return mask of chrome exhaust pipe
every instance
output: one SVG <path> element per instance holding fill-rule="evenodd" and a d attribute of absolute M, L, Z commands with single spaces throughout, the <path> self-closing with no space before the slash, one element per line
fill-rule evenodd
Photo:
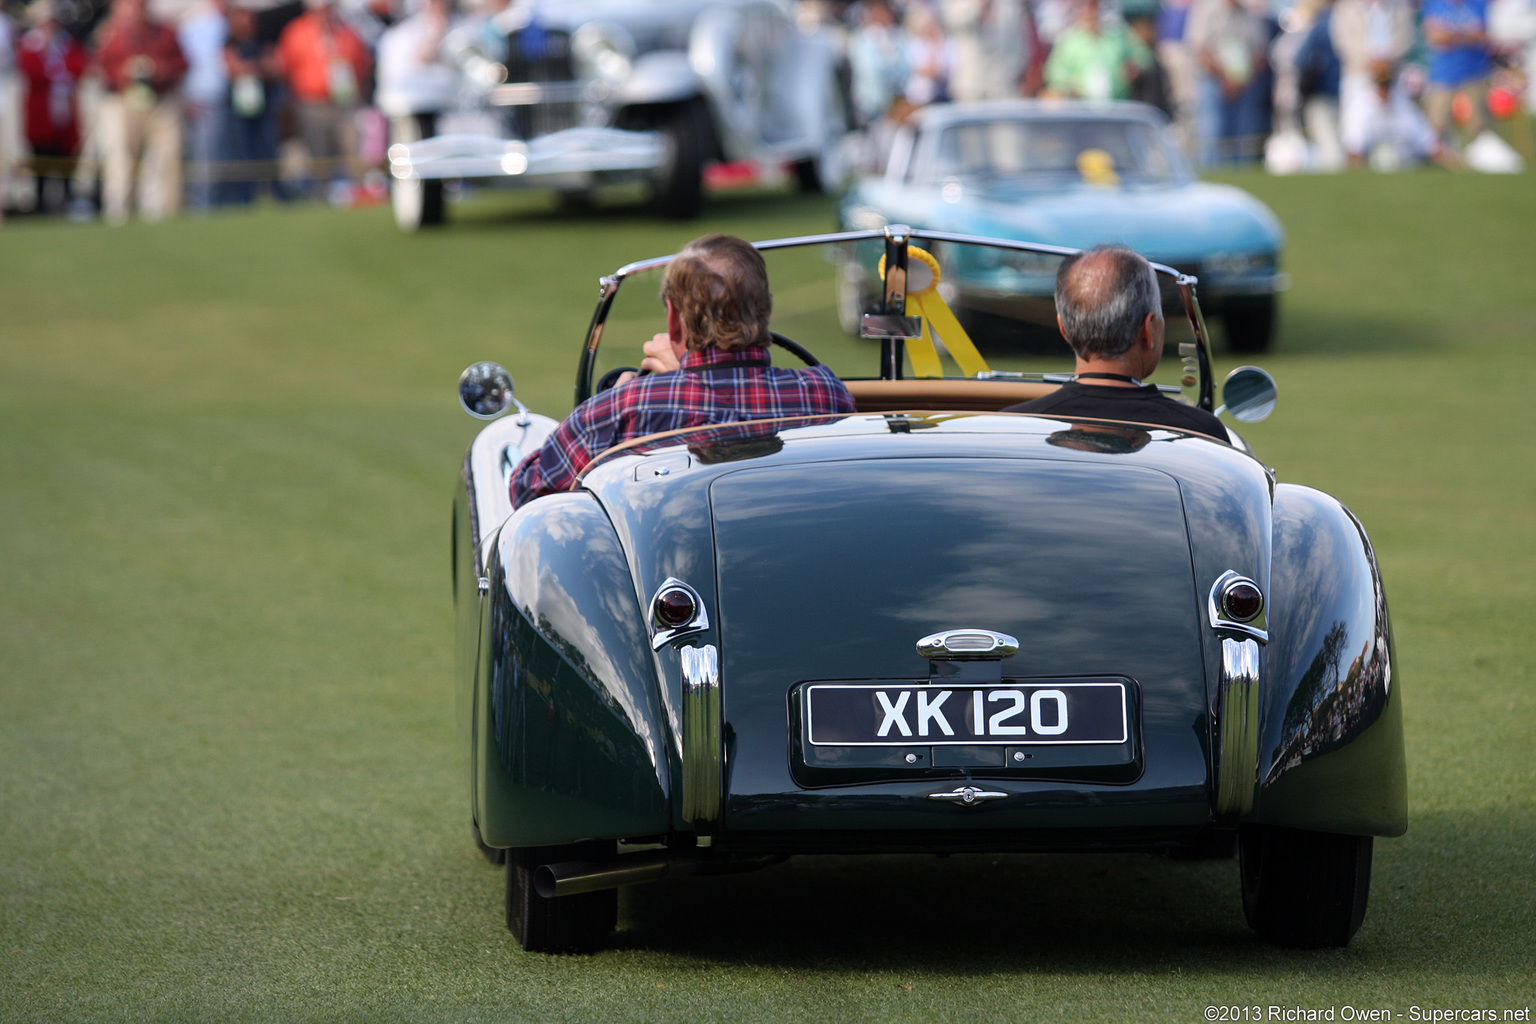
<path fill-rule="evenodd" d="M 626 855 L 616 861 L 593 862 L 589 861 L 573 861 L 539 866 L 533 874 L 533 885 L 538 895 L 546 899 L 610 889 L 656 881 L 669 874 L 691 872 L 697 865 L 696 858 L 672 856 L 664 852 Z"/>

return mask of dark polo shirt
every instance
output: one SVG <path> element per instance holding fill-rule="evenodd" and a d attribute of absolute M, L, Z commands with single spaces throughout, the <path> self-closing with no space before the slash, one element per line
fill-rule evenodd
<path fill-rule="evenodd" d="M 1117 387 L 1072 381 L 1062 385 L 1056 392 L 1040 398 L 1006 407 L 1003 412 L 1039 414 L 1066 418 L 1105 419 L 1157 425 L 1201 434 L 1229 443 L 1230 437 L 1222 422 L 1211 413 L 1176 401 L 1161 393 L 1155 385 L 1143 385 L 1139 387 Z"/>

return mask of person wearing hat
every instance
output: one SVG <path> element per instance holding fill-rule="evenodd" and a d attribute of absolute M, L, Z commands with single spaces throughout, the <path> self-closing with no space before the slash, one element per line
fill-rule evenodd
<path fill-rule="evenodd" d="M 17 66 L 23 85 L 25 135 L 32 154 L 32 166 L 37 188 L 37 210 L 46 211 L 68 201 L 72 166 L 81 144 L 76 92 L 89 60 L 86 50 L 59 24 L 53 0 L 33 0 L 26 12 L 30 28 L 21 38 L 17 51 Z M 51 181 L 61 182 L 56 199 L 47 185 Z"/>

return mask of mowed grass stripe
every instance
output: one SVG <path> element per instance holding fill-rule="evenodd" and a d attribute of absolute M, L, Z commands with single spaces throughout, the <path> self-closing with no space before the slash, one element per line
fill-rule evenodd
<path fill-rule="evenodd" d="M 1246 432 L 1280 477 L 1337 493 L 1366 523 L 1385 569 L 1407 709 L 1413 825 L 1407 838 L 1378 842 L 1371 914 L 1349 950 L 1296 954 L 1259 945 L 1242 926 L 1234 865 L 1113 856 L 800 859 L 755 875 L 668 883 L 627 892 L 615 949 L 586 959 L 522 955 L 500 924 L 500 878 L 470 847 L 452 715 L 447 509 L 459 460 L 475 426 L 454 407 L 453 380 L 468 361 L 493 356 L 511 367 L 530 406 L 564 413 L 598 275 L 716 228 L 761 238 L 827 229 L 827 202 L 752 193 L 721 198 L 698 225 L 659 224 L 617 207 L 560 218 L 541 200 L 493 197 L 473 204 L 448 231 L 401 238 L 384 213 L 283 209 L 120 230 L 14 220 L 0 230 L 0 823 L 0 1020 L 1196 1020 L 1210 1003 L 1300 1006 L 1524 1006 L 1536 990 L 1536 785 L 1530 620 L 1535 436 L 1520 402 L 1531 376 L 1536 209 L 1529 178 L 1421 175 L 1235 180 L 1270 201 L 1290 231 L 1283 333 L 1268 365 L 1283 389 L 1275 418 Z"/>

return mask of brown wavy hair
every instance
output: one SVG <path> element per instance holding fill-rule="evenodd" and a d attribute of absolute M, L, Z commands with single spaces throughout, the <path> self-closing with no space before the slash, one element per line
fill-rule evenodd
<path fill-rule="evenodd" d="M 757 250 L 741 238 L 724 234 L 711 234 L 690 242 L 668 266 L 660 294 L 679 314 L 688 348 L 695 351 L 711 347 L 727 350 L 768 343 L 772 299 L 765 262 Z"/>

